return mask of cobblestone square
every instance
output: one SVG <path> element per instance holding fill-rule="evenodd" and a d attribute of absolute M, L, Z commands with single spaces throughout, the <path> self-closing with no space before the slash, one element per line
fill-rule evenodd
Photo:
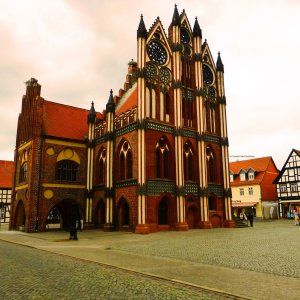
<path fill-rule="evenodd" d="M 299 299 L 297 288 L 300 283 L 300 257 L 297 250 L 300 243 L 300 227 L 294 225 L 293 220 L 276 220 L 272 221 L 256 221 L 253 228 L 197 230 L 192 230 L 185 232 L 168 231 L 145 235 L 139 235 L 126 232 L 113 232 L 107 233 L 97 230 L 78 232 L 79 241 L 68 241 L 68 232 L 54 231 L 27 234 L 22 232 L 1 230 L 0 239 L 62 255 L 75 258 L 84 264 L 91 264 L 95 267 L 116 267 L 116 270 L 135 271 L 127 277 L 131 284 L 125 280 L 125 284 L 117 285 L 123 280 L 107 279 L 108 286 L 115 291 L 123 291 L 126 295 L 125 299 L 136 299 L 135 289 L 140 291 L 138 286 L 146 284 L 136 281 L 136 275 L 140 274 L 164 280 L 170 285 L 164 286 L 161 299 L 213 299 L 210 295 L 203 296 L 183 287 L 179 289 L 176 283 L 182 283 L 190 287 L 196 286 L 223 292 L 243 298 L 252 299 Z M 158 287 L 149 283 L 149 292 L 139 299 L 157 299 L 150 291 L 160 291 Z M 97 279 L 94 275 L 96 271 L 83 275 L 96 283 Z M 81 287 L 87 291 L 92 291 L 91 285 Z M 71 272 L 68 268 L 65 272 L 65 277 Z M 104 295 L 101 299 L 114 299 Z M 59 269 L 59 262 L 54 269 Z M 8 269 L 8 276 L 13 276 Z M 5 272 L 2 267 L 1 276 Z M 145 295 L 152 295 L 147 298 Z"/>

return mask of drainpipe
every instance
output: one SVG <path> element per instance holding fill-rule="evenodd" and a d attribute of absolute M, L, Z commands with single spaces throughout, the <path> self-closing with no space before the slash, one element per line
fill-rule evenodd
<path fill-rule="evenodd" d="M 40 137 L 38 143 L 38 163 L 36 168 L 37 170 L 36 190 L 37 201 L 36 202 L 36 210 L 35 227 L 35 231 L 38 232 L 39 230 L 39 213 L 40 195 L 40 186 L 42 167 L 41 168 L 42 152 L 42 147 L 43 143 L 42 141 L 42 137 Z"/>

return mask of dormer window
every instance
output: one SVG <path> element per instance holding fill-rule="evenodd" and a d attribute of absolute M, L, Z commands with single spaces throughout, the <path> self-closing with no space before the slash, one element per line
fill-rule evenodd
<path fill-rule="evenodd" d="M 241 171 L 240 174 L 240 181 L 245 181 L 246 180 L 246 176 L 244 175 L 246 175 L 244 171 Z"/>
<path fill-rule="evenodd" d="M 248 173 L 248 180 L 254 180 L 254 172 L 252 171 Z"/>
<path fill-rule="evenodd" d="M 233 182 L 234 180 L 234 175 L 232 174 L 230 174 L 230 182 Z"/>

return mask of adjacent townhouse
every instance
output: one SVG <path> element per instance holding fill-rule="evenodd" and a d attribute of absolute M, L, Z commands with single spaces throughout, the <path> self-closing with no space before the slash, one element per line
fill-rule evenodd
<path fill-rule="evenodd" d="M 230 180 L 232 192 L 232 200 L 233 214 L 238 217 L 241 212 L 246 212 L 251 209 L 254 213 L 256 217 L 265 218 L 278 218 L 278 213 L 276 187 L 273 182 L 279 173 L 279 172 L 272 158 L 273 157 L 263 157 L 261 158 L 256 158 L 247 160 L 232 162 L 229 163 L 230 175 Z"/>
<path fill-rule="evenodd" d="M 280 217 L 287 218 L 294 218 L 294 212 L 300 212 L 300 151 L 293 148 L 287 159 L 280 172 L 274 181 L 276 185 L 279 207 Z"/>

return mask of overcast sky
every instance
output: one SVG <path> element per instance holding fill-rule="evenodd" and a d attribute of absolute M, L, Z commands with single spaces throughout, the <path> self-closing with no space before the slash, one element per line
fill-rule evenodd
<path fill-rule="evenodd" d="M 171 21 L 175 2 L 180 12 L 185 9 L 192 27 L 197 15 L 204 39 L 205 37 L 215 60 L 220 50 L 225 69 L 225 79 L 230 155 L 253 156 L 257 157 L 272 156 L 279 170 L 293 148 L 300 149 L 300 124 L 299 120 L 300 106 L 299 72 L 300 68 L 300 0 L 185 0 L 171 1 L 165 0 L 0 0 L 0 160 L 13 160 L 18 113 L 20 113 L 22 96 L 25 92 L 25 82 L 32 77 L 36 78 L 42 86 L 41 96 L 48 100 L 89 109 L 91 101 L 95 102 L 96 111 L 104 110 L 111 88 L 116 94 L 123 85 L 127 71 L 127 64 L 132 58 L 136 61 L 136 32 L 141 14 L 143 14 L 147 30 L 159 15 L 166 32 Z"/>

